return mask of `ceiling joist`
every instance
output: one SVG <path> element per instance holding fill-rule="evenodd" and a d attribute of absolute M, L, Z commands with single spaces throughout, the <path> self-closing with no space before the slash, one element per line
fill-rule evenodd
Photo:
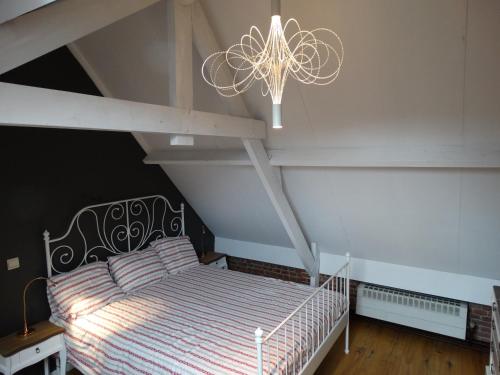
<path fill-rule="evenodd" d="M 93 32 L 152 5 L 159 0 L 74 0 L 60 0 L 29 13 L 25 14 L 0 25 L 0 74 L 4 73 Z"/>
<path fill-rule="evenodd" d="M 265 137 L 265 123 L 257 120 L 164 106 L 58 91 L 4 83 L 0 83 L 0 124 L 7 125 L 58 128 L 136 132 L 218 136 L 231 137 L 246 137 L 256 139 Z"/>
<path fill-rule="evenodd" d="M 178 150 L 174 151 L 154 151 L 148 154 L 144 160 L 144 164 L 173 165 L 202 165 L 225 166 L 251 166 L 253 165 L 246 151 L 244 150 Z"/>
<path fill-rule="evenodd" d="M 252 163 L 253 164 L 267 194 L 281 221 L 294 247 L 306 270 L 311 277 L 311 285 L 318 286 L 319 278 L 319 258 L 315 258 L 298 222 L 287 198 L 282 188 L 281 182 L 277 177 L 272 167 L 269 162 L 268 156 L 264 148 L 261 140 L 257 140 L 243 139 L 243 143 Z"/>
<path fill-rule="evenodd" d="M 266 151 L 269 156 L 270 165 L 276 167 L 323 167 L 346 168 L 481 168 L 500 169 L 500 149 L 491 147 L 473 148 L 461 146 L 438 146 L 431 148 L 378 148 L 374 147 L 354 148 L 304 149 L 296 150 L 270 149 Z M 250 159 L 243 150 L 192 150 L 183 152 L 169 151 L 157 151 L 149 153 L 143 161 L 147 164 L 174 165 L 213 165 L 226 166 L 230 165 L 249 166 L 253 165 Z"/>

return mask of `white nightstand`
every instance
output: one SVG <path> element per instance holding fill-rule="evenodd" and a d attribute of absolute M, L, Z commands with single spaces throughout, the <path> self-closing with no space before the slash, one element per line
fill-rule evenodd
<path fill-rule="evenodd" d="M 15 333 L 0 339 L 0 372 L 6 375 L 11 375 L 18 371 L 43 360 L 44 362 L 44 371 L 45 375 L 49 374 L 48 358 L 57 353 L 59 354 L 59 373 L 62 375 L 66 373 L 66 352 L 64 340 L 64 329 L 46 321 L 33 325 L 34 331 L 31 335 L 26 337 L 20 336 Z"/>
<path fill-rule="evenodd" d="M 225 254 L 213 252 L 209 252 L 202 257 L 200 259 L 200 263 L 222 269 L 228 269 L 227 259 Z"/>

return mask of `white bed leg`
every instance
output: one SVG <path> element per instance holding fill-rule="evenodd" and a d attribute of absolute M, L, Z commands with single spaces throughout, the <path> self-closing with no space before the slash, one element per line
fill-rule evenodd
<path fill-rule="evenodd" d="M 349 354 L 349 313 L 347 316 L 347 324 L 345 330 L 345 354 Z"/>
<path fill-rule="evenodd" d="M 257 348 L 257 353 L 258 371 L 257 375 L 263 375 L 263 362 L 262 353 L 263 331 L 260 327 L 256 329 L 255 334 L 255 340 Z"/>
<path fill-rule="evenodd" d="M 49 279 L 52 275 L 52 264 L 50 250 L 50 234 L 46 229 L 43 234 L 46 256 L 47 276 Z"/>
<path fill-rule="evenodd" d="M 350 321 L 349 317 L 350 307 L 350 260 L 350 253 L 346 253 L 347 264 L 346 271 L 346 289 L 347 311 L 347 324 L 345 330 L 345 354 L 349 354 L 349 329 Z"/>
<path fill-rule="evenodd" d="M 317 272 L 313 275 L 310 276 L 310 286 L 315 287 L 319 287 L 320 281 L 320 273 L 319 269 L 320 255 L 318 251 L 317 244 L 316 242 L 312 242 L 311 245 L 311 251 L 314 257 L 316 265 L 317 265 Z"/>

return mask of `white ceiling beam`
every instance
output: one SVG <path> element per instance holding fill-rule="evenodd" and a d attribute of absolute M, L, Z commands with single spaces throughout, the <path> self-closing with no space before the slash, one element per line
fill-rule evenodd
<path fill-rule="evenodd" d="M 437 147 L 414 148 L 375 148 L 369 147 L 349 148 L 313 149 L 290 150 L 276 149 L 267 149 L 270 165 L 274 167 L 322 167 L 345 168 L 484 168 L 500 168 L 500 148 L 485 147 L 479 148 L 472 148 L 461 146 L 435 146 Z M 241 150 L 197 150 L 192 152 L 178 154 L 174 151 L 163 152 L 159 151 L 149 154 L 144 161 L 148 164 L 195 165 L 205 164 L 209 159 L 211 165 L 253 165 L 247 154 Z"/>
<path fill-rule="evenodd" d="M 0 124 L 6 125 L 96 130 L 158 133 L 260 138 L 265 138 L 265 124 L 261 121 L 233 116 L 186 110 L 171 107 L 65 92 L 4 83 L 0 83 Z"/>
<path fill-rule="evenodd" d="M 194 44 L 203 61 L 204 60 L 209 57 L 212 53 L 223 50 L 216 39 L 214 32 L 199 1 L 193 3 L 192 11 L 193 23 L 193 38 Z M 227 113 L 238 116 L 246 117 L 250 117 L 250 116 L 241 94 L 230 98 L 220 96 L 226 107 Z M 232 82 L 233 74 L 226 65 L 222 65 L 219 75 L 222 83 L 228 83 Z"/>
<path fill-rule="evenodd" d="M 261 141 L 257 140 L 244 139 L 243 141 L 245 148 L 268 195 L 284 227 L 306 270 L 313 279 L 317 277 L 319 270 L 319 264 L 315 259 L 304 236 L 301 228 L 289 203 L 287 198 L 282 189 L 281 183 L 275 173 L 269 162 L 268 156 Z M 320 279 L 315 279 L 316 283 Z"/>
<path fill-rule="evenodd" d="M 144 162 L 146 164 L 173 165 L 204 165 L 227 166 L 251 166 L 253 165 L 246 151 L 244 150 L 205 150 L 201 151 L 195 150 L 179 150 L 173 151 L 170 150 L 166 151 L 154 151 L 150 153 L 145 157 Z"/>
<path fill-rule="evenodd" d="M 143 9 L 159 1 L 153 0 L 60 0 L 29 13 L 23 15 L 0 25 L 0 74 L 6 72 L 95 31 Z"/>
<path fill-rule="evenodd" d="M 362 168 L 500 168 L 500 147 L 484 147 L 478 148 L 462 146 L 434 146 L 432 147 L 348 147 L 323 149 L 279 150 L 268 150 L 271 165 L 286 167 L 317 167 Z"/>
<path fill-rule="evenodd" d="M 193 28 L 192 21 L 192 5 L 180 0 L 167 0 L 167 22 L 168 54 L 169 58 L 168 65 L 169 97 L 169 102 L 170 106 L 187 109 L 193 109 L 193 78 L 192 57 L 193 43 L 192 32 Z M 178 139 L 177 135 L 171 135 L 170 142 L 171 145 L 178 145 L 177 141 Z M 194 144 L 194 137 L 189 140 L 183 135 L 185 143 Z"/>

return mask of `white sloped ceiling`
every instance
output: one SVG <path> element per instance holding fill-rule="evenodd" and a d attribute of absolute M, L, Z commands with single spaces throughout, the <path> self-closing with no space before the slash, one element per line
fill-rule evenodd
<path fill-rule="evenodd" d="M 337 82 L 328 87 L 306 86 L 289 81 L 283 101 L 285 128 L 279 131 L 269 129 L 266 147 L 275 149 L 340 148 L 348 150 L 409 148 L 418 149 L 458 146 L 500 148 L 500 76 L 497 71 L 500 63 L 500 3 L 495 0 L 460 1 L 452 0 L 395 1 L 283 0 L 284 17 L 296 17 L 305 29 L 323 26 L 336 30 L 342 36 L 345 47 L 344 67 Z M 282 169 L 283 184 L 308 239 L 317 241 L 322 251 L 341 254 L 348 250 L 356 257 L 392 263 L 500 279 L 500 173 L 498 169 L 352 168 L 287 168 Z M 114 97 L 160 104 L 168 104 L 165 4 L 162 2 L 84 38 L 75 44 L 92 69 L 95 77 Z M 281 246 L 291 245 L 252 167 L 168 167 L 164 168 L 216 236 Z M 266 30 L 269 16 L 267 0 L 206 0 L 202 3 L 222 45 L 229 46 L 254 24 Z M 200 73 L 201 60 L 195 51 L 194 73 L 195 109 L 224 113 L 224 108 L 215 92 L 202 81 Z M 262 97 L 257 86 L 244 96 L 252 116 L 270 122 L 271 99 Z M 196 148 L 242 148 L 240 140 L 202 137 L 196 139 Z M 152 150 L 170 148 L 168 137 L 144 135 Z"/>

